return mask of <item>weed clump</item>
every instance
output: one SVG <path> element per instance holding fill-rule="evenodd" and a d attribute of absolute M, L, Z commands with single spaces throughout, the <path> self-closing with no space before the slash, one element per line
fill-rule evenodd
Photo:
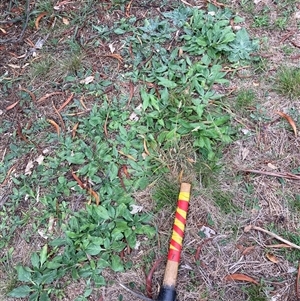
<path fill-rule="evenodd" d="M 279 93 L 287 95 L 290 99 L 295 98 L 300 96 L 300 88 L 299 90 L 300 84 L 300 68 L 290 68 L 284 67 L 277 73 L 276 80 L 276 89 Z"/>
<path fill-rule="evenodd" d="M 255 94 L 253 90 L 251 89 L 243 89 L 239 91 L 237 96 L 236 99 L 236 104 L 239 109 L 246 108 L 254 104 Z"/>

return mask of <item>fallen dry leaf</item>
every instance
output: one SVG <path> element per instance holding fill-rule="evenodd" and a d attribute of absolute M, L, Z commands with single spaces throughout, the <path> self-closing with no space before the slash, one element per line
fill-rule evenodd
<path fill-rule="evenodd" d="M 19 90 L 22 91 L 23 91 L 29 94 L 32 99 L 32 101 L 34 101 L 35 103 L 36 98 L 34 93 L 25 88 L 20 87 Z"/>
<path fill-rule="evenodd" d="M 210 238 L 216 235 L 216 231 L 210 227 L 206 226 L 203 225 L 200 229 L 200 231 L 204 234 L 206 238 Z"/>
<path fill-rule="evenodd" d="M 17 133 L 19 137 L 23 140 L 28 143 L 29 142 L 27 138 L 23 135 L 22 130 L 22 128 L 20 124 L 18 122 L 17 127 Z"/>
<path fill-rule="evenodd" d="M 237 273 L 235 274 L 231 274 L 227 275 L 224 279 L 227 281 L 244 281 L 252 283 L 259 285 L 259 283 L 254 279 L 253 278 L 243 274 Z"/>
<path fill-rule="evenodd" d="M 107 126 L 109 116 L 109 112 L 108 112 L 106 117 L 104 125 L 104 129 L 105 137 L 107 138 L 108 137 L 108 133 Z"/>
<path fill-rule="evenodd" d="M 75 138 L 78 126 L 79 126 L 79 122 L 78 122 L 73 126 L 72 131 L 72 138 Z"/>
<path fill-rule="evenodd" d="M 84 189 L 86 189 L 86 186 L 79 178 L 72 169 L 71 173 L 73 177 L 81 188 Z"/>
<path fill-rule="evenodd" d="M 0 27 L 0 31 L 4 34 L 6 35 L 7 34 L 6 30 Z"/>
<path fill-rule="evenodd" d="M 39 23 L 42 18 L 47 15 L 47 12 L 42 12 L 37 18 L 35 22 L 35 27 L 38 31 L 39 27 Z"/>
<path fill-rule="evenodd" d="M 109 57 L 117 59 L 121 64 L 123 61 L 123 57 L 122 59 L 121 55 L 113 53 L 113 54 L 102 55 L 104 56 L 102 57 Z"/>
<path fill-rule="evenodd" d="M 68 25 L 69 25 L 69 20 L 67 18 L 63 17 L 62 20 L 63 24 Z"/>
<path fill-rule="evenodd" d="M 90 188 L 87 190 L 90 195 L 93 196 L 96 202 L 97 207 L 100 203 L 100 199 L 97 193 L 91 188 Z"/>
<path fill-rule="evenodd" d="M 114 43 L 111 43 L 108 45 L 111 52 L 112 53 L 114 53 L 115 49 L 114 45 L 112 44 Z"/>
<path fill-rule="evenodd" d="M 255 248 L 255 246 L 248 246 L 250 247 L 246 247 L 242 252 L 242 255 L 247 255 L 251 253 Z"/>
<path fill-rule="evenodd" d="M 266 245 L 267 248 L 291 248 L 291 246 L 287 244 L 276 244 L 272 245 Z"/>
<path fill-rule="evenodd" d="M 284 118 L 288 121 L 292 128 L 294 132 L 295 136 L 296 138 L 297 136 L 297 130 L 296 125 L 293 119 L 288 115 L 282 112 L 278 111 L 275 113 L 277 114 Z"/>
<path fill-rule="evenodd" d="M 277 167 L 271 163 L 270 162 L 266 165 L 271 169 L 273 170 L 277 169 Z"/>
<path fill-rule="evenodd" d="M 276 256 L 271 253 L 267 253 L 266 256 L 266 258 L 270 261 L 274 263 L 278 263 L 279 261 L 279 260 Z"/>
<path fill-rule="evenodd" d="M 178 179 L 179 183 L 182 183 L 183 175 L 184 171 L 182 168 L 180 172 L 179 171 Z"/>
<path fill-rule="evenodd" d="M 84 96 L 82 96 L 79 100 L 82 106 L 86 111 L 87 109 L 87 108 L 83 100 L 84 100 Z"/>
<path fill-rule="evenodd" d="M 12 104 L 7 107 L 6 106 L 6 111 L 8 111 L 14 108 L 20 101 L 16 101 L 16 102 Z"/>
<path fill-rule="evenodd" d="M 58 124 L 53 120 L 51 119 L 47 119 L 47 122 L 51 124 L 53 126 L 54 126 L 59 137 L 60 133 L 60 128 Z"/>
<path fill-rule="evenodd" d="M 21 69 L 21 66 L 14 64 L 8 64 L 6 65 L 14 69 Z"/>
<path fill-rule="evenodd" d="M 56 108 L 53 102 L 52 104 L 53 108 L 55 112 L 58 116 L 61 123 L 61 125 L 64 131 L 66 130 L 64 122 L 62 117 L 58 110 Z"/>
<path fill-rule="evenodd" d="M 136 214 L 143 211 L 143 206 L 135 205 L 130 205 L 131 209 L 130 213 L 132 214 Z"/>
<path fill-rule="evenodd" d="M 89 76 L 79 82 L 81 84 L 86 84 L 86 85 L 94 81 L 94 76 Z"/>
<path fill-rule="evenodd" d="M 128 154 L 126 154 L 120 150 L 118 150 L 119 153 L 124 156 L 134 161 L 137 161 L 134 157 Z"/>
<path fill-rule="evenodd" d="M 130 11 L 133 0 L 130 0 L 129 3 L 126 8 L 126 12 L 125 13 L 126 17 L 130 17 Z"/>
<path fill-rule="evenodd" d="M 61 106 L 57 111 L 59 112 L 67 106 L 69 102 L 73 99 L 74 94 L 72 93 L 67 99 Z"/>
<path fill-rule="evenodd" d="M 45 156 L 43 156 L 42 154 L 38 156 L 35 160 L 38 164 L 39 165 L 41 165 L 43 162 L 45 158 Z"/>
<path fill-rule="evenodd" d="M 26 166 L 25 171 L 25 175 L 31 175 L 33 167 L 34 167 L 33 161 L 31 160 L 29 160 Z"/>
<path fill-rule="evenodd" d="M 248 155 L 249 155 L 250 151 L 248 148 L 242 148 L 241 154 L 242 160 L 243 162 L 245 160 Z"/>
<path fill-rule="evenodd" d="M 244 232 L 246 232 L 246 233 L 250 231 L 252 229 L 252 225 L 248 225 L 244 227 Z"/>
<path fill-rule="evenodd" d="M 51 92 L 53 93 L 48 93 L 42 97 L 36 102 L 39 103 L 40 103 L 44 101 L 50 97 L 56 95 L 63 94 L 63 92 Z"/>
<path fill-rule="evenodd" d="M 4 186 L 4 185 L 8 182 L 9 178 L 10 175 L 14 169 L 16 165 L 17 164 L 14 165 L 9 169 L 5 178 L 1 184 L 0 182 L 0 187 Z"/>
<path fill-rule="evenodd" d="M 149 156 L 150 156 L 150 154 L 147 147 L 146 139 L 144 137 L 144 143 L 143 141 L 144 149 L 145 153 Z"/>

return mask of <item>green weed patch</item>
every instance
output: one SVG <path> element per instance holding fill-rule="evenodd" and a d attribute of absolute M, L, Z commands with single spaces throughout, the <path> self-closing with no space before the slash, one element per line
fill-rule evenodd
<path fill-rule="evenodd" d="M 78 60 L 70 62 L 64 81 L 75 94 L 84 94 L 94 97 L 95 103 L 88 116 L 79 118 L 62 115 L 68 128 L 73 128 L 78 121 L 78 127 L 74 136 L 49 134 L 40 141 L 51 150 L 44 154 L 44 160 L 28 175 L 20 175 L 14 179 L 15 187 L 10 200 L 16 200 L 14 211 L 23 197 L 29 199 L 33 207 L 42 206 L 41 212 L 33 221 L 35 229 L 55 218 L 60 234 L 48 233 L 48 241 L 41 250 L 32 254 L 30 266 L 16 265 L 16 272 L 20 285 L 12 290 L 7 296 L 32 300 L 49 300 L 55 296 L 63 296 L 63 289 L 56 286 L 57 281 L 67 275 L 75 281 L 81 278 L 86 279 L 87 287 L 85 293 L 76 300 L 86 300 L 92 292 L 92 288 L 107 285 L 102 273 L 108 267 L 117 273 L 133 267 L 131 262 L 122 260 L 120 255 L 125 248 L 135 248 L 141 236 L 151 239 L 155 234 L 155 229 L 151 222 L 151 215 L 135 204 L 133 193 L 147 187 L 152 179 L 170 171 L 172 164 L 163 154 L 173 151 L 179 156 L 182 152 L 181 145 L 188 141 L 200 160 L 217 161 L 220 147 L 231 142 L 235 132 L 230 125 L 230 117 L 223 108 L 222 95 L 217 92 L 216 86 L 229 84 L 223 66 L 237 67 L 250 59 L 250 54 L 257 49 L 257 43 L 250 39 L 244 28 L 234 33 L 229 20 L 241 21 L 228 10 L 222 10 L 210 5 L 207 12 L 181 6 L 152 19 L 138 20 L 134 17 L 117 21 L 111 29 L 105 25 L 92 25 L 93 31 L 107 41 L 118 39 L 124 44 L 116 59 L 124 64 L 125 70 L 118 75 L 118 81 L 124 83 L 130 82 L 139 89 L 139 98 L 121 94 L 109 102 L 103 91 L 114 82 L 110 79 L 103 79 L 98 72 L 84 69 Z M 8 171 L 10 161 L 29 151 L 21 145 L 11 144 L 11 149 L 0 169 Z M 2 227 L 1 247 L 6 247 L 15 229 Z M 83 203 L 88 198 L 91 202 L 77 211 L 71 209 L 70 201 L 76 199 Z M 35 66 L 35 75 L 48 73 L 49 64 Z M 24 217 L 29 211 L 20 215 L 15 220 L 21 226 L 30 222 Z M 3 208 L 3 212 L 12 210 L 12 203 L 8 201 Z M 39 124 L 44 128 L 51 128 L 43 117 Z M 219 207 L 225 206 L 226 199 L 220 199 Z M 89 76 L 93 76 L 92 82 L 81 81 Z M 34 132 L 28 132 L 28 137 L 34 141 Z M 101 204 L 95 206 L 96 194 Z M 226 213 L 230 209 L 223 207 Z"/>

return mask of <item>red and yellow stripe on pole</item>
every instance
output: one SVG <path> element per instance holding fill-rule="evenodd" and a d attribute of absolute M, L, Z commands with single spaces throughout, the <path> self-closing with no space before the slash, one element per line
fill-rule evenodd
<path fill-rule="evenodd" d="M 181 186 L 177 206 L 174 223 L 173 226 L 173 230 L 169 248 L 168 259 L 169 261 L 180 262 L 180 257 L 182 246 L 187 215 L 188 208 L 190 199 L 190 191 L 191 185 L 187 183 L 182 183 Z"/>
<path fill-rule="evenodd" d="M 187 183 L 182 183 L 180 189 L 175 217 L 175 220 L 173 226 L 173 230 L 168 254 L 168 258 L 165 271 L 163 283 L 157 299 L 157 301 L 176 301 L 176 292 L 175 288 L 177 280 L 179 263 L 180 259 L 181 252 L 184 233 L 187 215 L 188 208 L 190 199 L 190 195 L 191 185 Z"/>

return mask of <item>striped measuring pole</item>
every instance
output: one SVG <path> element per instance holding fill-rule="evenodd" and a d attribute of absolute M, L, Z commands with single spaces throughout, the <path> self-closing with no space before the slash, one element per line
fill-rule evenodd
<path fill-rule="evenodd" d="M 191 184 L 187 183 L 182 183 L 180 189 L 174 223 L 173 226 L 173 230 L 169 248 L 168 257 L 164 277 L 163 284 L 160 291 L 157 301 L 176 301 L 176 290 L 175 288 L 177 280 L 179 262 L 181 253 L 185 227 L 186 223 L 187 214 L 190 198 Z"/>

